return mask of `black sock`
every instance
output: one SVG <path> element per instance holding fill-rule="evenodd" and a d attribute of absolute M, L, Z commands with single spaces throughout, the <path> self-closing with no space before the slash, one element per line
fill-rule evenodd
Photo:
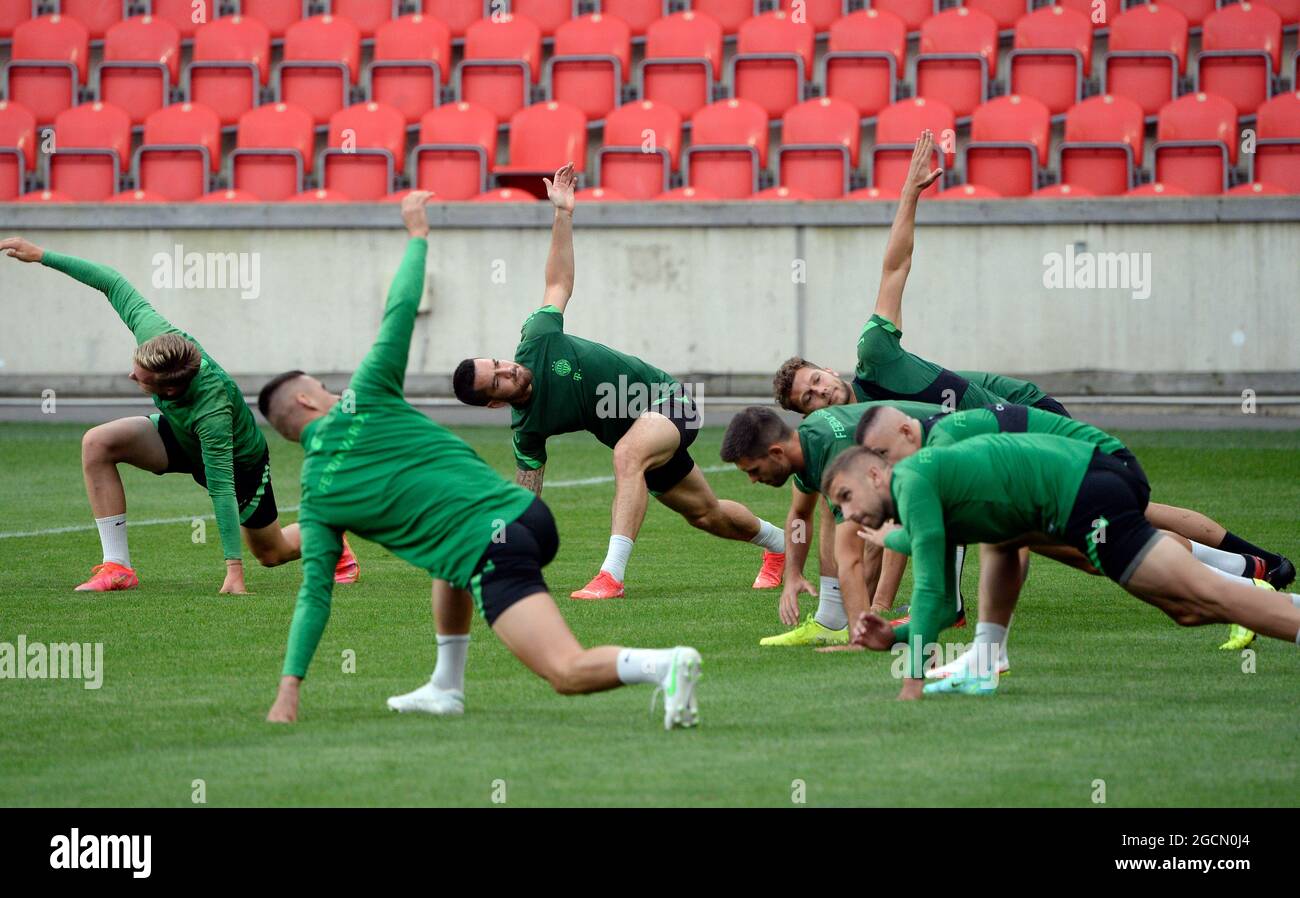
<path fill-rule="evenodd" d="M 1254 555 L 1263 559 L 1268 569 L 1273 569 L 1281 563 L 1281 556 L 1269 552 L 1241 538 L 1230 532 L 1226 532 L 1225 536 L 1217 548 L 1222 550 L 1244 554 Z"/>

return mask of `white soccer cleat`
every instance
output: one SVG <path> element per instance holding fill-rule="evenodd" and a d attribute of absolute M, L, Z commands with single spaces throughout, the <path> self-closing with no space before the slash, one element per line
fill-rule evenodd
<path fill-rule="evenodd" d="M 973 646 L 960 656 L 947 664 L 926 671 L 925 675 L 927 679 L 943 680 L 953 676 L 969 677 L 978 676 L 977 654 L 979 650 L 978 646 Z M 1010 669 L 1009 662 L 1006 652 L 1002 651 L 998 660 L 996 673 L 1000 676 L 1008 673 Z"/>
<path fill-rule="evenodd" d="M 391 710 L 401 713 L 422 713 L 441 716 L 463 715 L 464 711 L 464 697 L 462 691 L 452 690 L 443 690 L 436 687 L 430 681 L 412 692 L 388 698 L 387 705 Z"/>
<path fill-rule="evenodd" d="M 700 722 L 695 693 L 695 686 L 701 676 L 702 660 L 698 651 L 690 647 L 678 646 L 673 649 L 672 661 L 659 687 L 664 697 L 664 730 L 695 727 Z"/>

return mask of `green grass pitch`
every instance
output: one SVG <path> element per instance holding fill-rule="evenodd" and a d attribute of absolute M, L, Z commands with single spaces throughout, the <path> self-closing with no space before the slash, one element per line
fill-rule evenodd
<path fill-rule="evenodd" d="M 334 612 L 303 690 L 300 723 L 287 729 L 262 722 L 273 699 L 299 577 L 298 565 L 249 570 L 250 597 L 217 596 L 222 569 L 214 523 L 207 522 L 207 544 L 194 544 L 189 520 L 131 528 L 131 551 L 143 587 L 101 596 L 71 591 L 100 557 L 93 529 L 0 540 L 0 641 L 102 642 L 104 683 L 96 692 L 76 681 L 0 679 L 0 805 L 191 805 L 195 780 L 203 780 L 208 805 L 492 805 L 494 791 L 510 805 L 791 805 L 798 779 L 809 805 L 1092 805 L 1096 780 L 1104 780 L 1106 805 L 1300 805 L 1295 767 L 1300 656 L 1294 646 L 1260 640 L 1254 673 L 1243 672 L 1243 657 L 1216 650 L 1227 628 L 1182 629 L 1108 583 L 1035 558 L 1011 640 L 1012 674 L 993 698 L 947 697 L 897 704 L 890 655 L 758 648 L 759 637 L 780 631 L 775 592 L 751 591 L 759 550 L 699 534 L 654 502 L 632 558 L 628 600 L 581 604 L 566 597 L 596 572 L 607 540 L 612 483 L 556 484 L 610 475 L 610 453 L 583 433 L 551 441 L 545 498 L 559 521 L 562 546 L 546 576 L 570 625 L 584 644 L 695 645 L 705 658 L 699 730 L 665 733 L 646 686 L 566 699 L 525 670 L 476 618 L 467 677 L 467 714 L 458 720 L 394 715 L 384 698 L 417 687 L 432 670 L 434 650 L 427 578 L 372 544 L 355 539 L 363 580 L 335 591 Z M 1202 510 L 1248 538 L 1300 560 L 1300 433 L 1125 433 L 1151 477 L 1157 499 Z M 0 424 L 0 533 L 89 525 L 78 459 L 80 425 Z M 158 477 L 129 469 L 124 473 L 132 522 L 207 514 L 211 509 L 202 490 L 185 476 Z M 736 471 L 709 473 L 714 489 L 780 524 L 788 493 L 749 483 Z M 271 434 L 275 489 L 282 508 L 297 504 L 300 451 Z M 501 472 L 512 467 L 504 429 L 464 428 L 460 432 Z M 693 454 L 705 467 L 716 467 L 720 429 L 702 432 Z M 973 596 L 977 570 L 970 563 L 963 586 Z M 947 631 L 947 640 L 969 642 L 969 629 Z M 342 671 L 347 650 L 355 652 L 356 672 Z"/>

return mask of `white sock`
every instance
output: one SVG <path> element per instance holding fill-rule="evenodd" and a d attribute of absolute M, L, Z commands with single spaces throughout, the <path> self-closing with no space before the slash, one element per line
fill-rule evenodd
<path fill-rule="evenodd" d="M 620 535 L 611 535 L 605 560 L 601 566 L 601 570 L 607 572 L 620 583 L 624 582 L 626 568 L 634 543 L 633 539 Z"/>
<path fill-rule="evenodd" d="M 997 662 L 1001 663 L 1007 661 L 1007 643 L 1008 627 L 988 622 L 977 622 L 975 636 L 975 647 L 978 652 L 981 644 L 997 645 Z M 976 658 L 977 662 L 981 660 L 988 662 L 993 661 L 992 649 L 983 649 L 986 654 L 984 659 Z"/>
<path fill-rule="evenodd" d="M 470 635 L 446 635 L 438 634 L 436 664 L 431 680 L 436 689 L 464 692 L 464 676 L 470 639 Z"/>
<path fill-rule="evenodd" d="M 843 604 L 842 596 L 838 579 L 829 577 L 821 577 L 819 587 L 819 602 L 817 611 L 814 618 L 817 622 L 828 629 L 837 630 L 844 629 L 847 625 L 847 619 Z"/>
<path fill-rule="evenodd" d="M 1205 564 L 1206 568 L 1221 577 L 1237 583 L 1251 586 L 1255 585 L 1253 579 L 1229 573 L 1221 569 L 1209 564 Z"/>
<path fill-rule="evenodd" d="M 759 518 L 760 529 L 758 535 L 749 541 L 773 553 L 785 554 L 784 531 Z"/>
<path fill-rule="evenodd" d="M 1296 594 L 1287 594 L 1295 607 L 1300 608 L 1300 595 Z"/>
<path fill-rule="evenodd" d="M 1228 552 L 1190 540 L 1193 556 L 1208 566 L 1232 575 L 1241 576 L 1246 572 L 1247 559 L 1240 553 Z"/>
<path fill-rule="evenodd" d="M 101 542 L 103 557 L 103 562 L 114 562 L 130 569 L 130 561 L 127 536 L 126 513 L 116 515 L 95 519 Z"/>
<path fill-rule="evenodd" d="M 672 649 L 639 649 L 625 648 L 619 652 L 617 660 L 617 671 L 619 679 L 623 684 L 646 683 L 659 684 L 667 672 L 672 660 Z"/>

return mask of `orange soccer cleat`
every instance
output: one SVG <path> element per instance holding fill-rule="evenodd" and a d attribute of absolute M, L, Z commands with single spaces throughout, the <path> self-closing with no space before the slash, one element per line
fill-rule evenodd
<path fill-rule="evenodd" d="M 768 589 L 781 587 L 785 563 L 785 555 L 781 553 L 775 553 L 765 550 L 761 568 L 753 584 L 753 589 Z"/>
<path fill-rule="evenodd" d="M 583 588 L 572 593 L 570 597 L 574 599 L 593 600 L 619 598 L 624 597 L 624 587 L 622 583 L 616 580 L 608 572 L 601 570 L 596 577 Z"/>
<path fill-rule="evenodd" d="M 343 541 L 343 551 L 336 566 L 334 578 L 336 583 L 355 583 L 359 578 L 359 568 L 358 561 L 344 536 Z"/>
<path fill-rule="evenodd" d="M 139 585 L 139 580 L 133 569 L 126 567 L 115 562 L 105 562 L 92 567 L 92 575 L 90 579 L 75 588 L 75 591 L 94 591 L 99 592 L 131 589 Z"/>

